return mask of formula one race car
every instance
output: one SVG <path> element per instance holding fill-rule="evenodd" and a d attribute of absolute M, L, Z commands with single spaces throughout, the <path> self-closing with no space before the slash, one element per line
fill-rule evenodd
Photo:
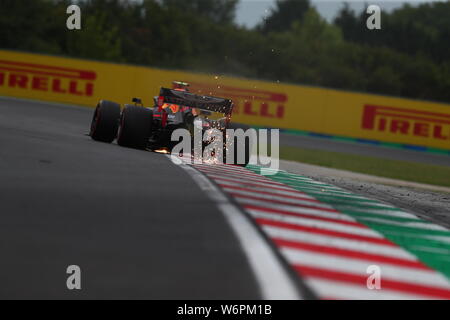
<path fill-rule="evenodd" d="M 226 139 L 226 129 L 239 129 L 230 123 L 233 106 L 232 100 L 216 97 L 197 95 L 189 92 L 187 83 L 181 82 L 174 82 L 174 89 L 161 88 L 159 96 L 154 97 L 154 106 L 144 107 L 140 98 L 132 98 L 133 105 L 127 104 L 121 109 L 119 104 L 104 100 L 99 101 L 94 113 L 89 134 L 93 140 L 111 143 L 117 138 L 117 142 L 120 146 L 145 150 L 162 151 L 169 153 L 178 142 L 171 141 L 172 133 L 179 128 L 186 129 L 190 132 L 193 140 L 195 128 L 201 128 L 203 134 L 210 129 L 217 129 L 222 132 L 224 145 L 223 162 L 246 166 L 249 162 L 251 142 L 248 136 L 243 139 Z M 225 161 L 229 141 L 235 145 L 231 148 L 234 150 L 233 161 Z M 244 156 L 238 157 L 237 150 L 244 150 Z M 202 149 L 212 141 L 202 141 Z"/>

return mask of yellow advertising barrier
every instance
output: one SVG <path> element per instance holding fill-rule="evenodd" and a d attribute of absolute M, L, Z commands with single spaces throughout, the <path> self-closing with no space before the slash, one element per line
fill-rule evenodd
<path fill-rule="evenodd" d="M 122 103 L 130 103 L 132 97 L 140 97 L 147 106 L 151 104 L 154 95 L 158 93 L 161 86 L 170 86 L 173 80 L 189 81 L 193 92 L 230 98 L 235 102 L 234 121 L 251 125 L 306 131 L 331 135 L 429 147 L 450 150 L 450 105 L 437 103 L 341 91 L 296 85 L 291 85 L 244 79 L 166 70 L 135 66 L 106 63 L 0 50 L 0 95 L 26 98 L 83 105 L 94 107 L 100 98 Z"/>

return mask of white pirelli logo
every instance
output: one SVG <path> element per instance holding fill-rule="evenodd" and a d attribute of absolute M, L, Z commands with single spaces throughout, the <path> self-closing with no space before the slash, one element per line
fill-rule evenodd
<path fill-rule="evenodd" d="M 93 71 L 82 70 L 62 67 L 35 64 L 24 62 L 0 60 L 0 87 L 15 88 L 25 90 L 31 90 L 58 93 L 64 95 L 70 95 L 91 97 L 94 93 L 94 83 L 97 77 L 96 73 Z"/>

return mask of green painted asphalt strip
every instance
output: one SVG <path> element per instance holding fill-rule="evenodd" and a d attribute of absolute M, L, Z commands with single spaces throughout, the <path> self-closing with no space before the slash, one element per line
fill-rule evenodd
<path fill-rule="evenodd" d="M 356 211 L 356 210 L 347 209 L 348 214 L 355 218 L 357 217 L 362 220 L 367 219 L 380 219 L 389 220 L 394 222 L 407 223 L 413 223 L 418 222 L 418 218 L 407 218 L 377 213 L 376 214 L 372 213 Z M 420 222 L 428 224 L 432 224 L 431 222 L 427 221 L 420 221 L 419 219 Z"/>
<path fill-rule="evenodd" d="M 289 186 L 314 198 L 353 218 L 362 224 L 380 233 L 386 238 L 414 255 L 423 263 L 440 272 L 450 279 L 450 231 L 442 227 L 408 213 L 404 213 L 406 217 L 399 217 L 397 213 L 403 213 L 402 210 L 375 200 L 351 193 L 338 187 L 313 180 L 312 179 L 280 170 L 277 174 L 266 177 Z M 259 174 L 262 167 L 248 164 L 247 169 Z"/>

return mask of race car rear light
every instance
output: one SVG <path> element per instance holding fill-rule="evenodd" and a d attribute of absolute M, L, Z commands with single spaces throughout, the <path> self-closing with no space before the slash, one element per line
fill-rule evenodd
<path fill-rule="evenodd" d="M 164 104 L 164 98 L 163 96 L 159 96 L 157 100 L 157 104 L 160 109 L 161 109 Z"/>

